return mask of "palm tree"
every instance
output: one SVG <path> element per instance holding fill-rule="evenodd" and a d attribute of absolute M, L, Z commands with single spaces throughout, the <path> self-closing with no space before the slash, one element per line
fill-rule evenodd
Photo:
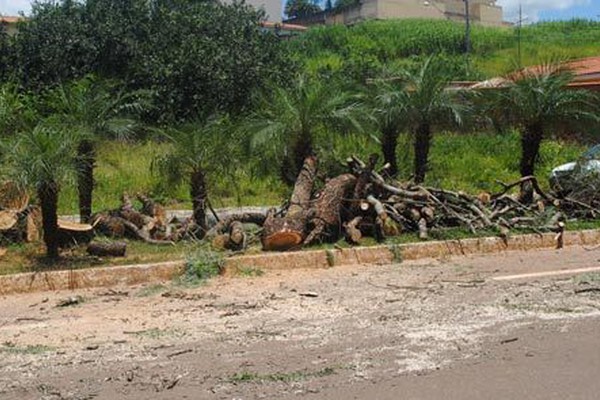
<path fill-rule="evenodd" d="M 406 111 L 404 105 L 404 94 L 401 87 L 396 89 L 394 84 L 389 82 L 379 82 L 376 90 L 377 94 L 374 100 L 374 115 L 381 134 L 381 146 L 384 162 L 390 166 L 386 172 L 392 177 L 396 177 L 399 171 L 396 153 L 399 135 L 406 123 L 405 119 Z"/>
<path fill-rule="evenodd" d="M 402 126 L 407 127 L 414 136 L 414 179 L 416 183 L 422 183 L 425 179 L 432 136 L 432 131 L 435 126 L 450 123 L 461 124 L 463 114 L 467 106 L 459 97 L 456 91 L 448 90 L 449 77 L 445 74 L 440 63 L 433 58 L 429 58 L 425 61 L 417 72 L 402 71 L 398 79 L 385 85 L 381 85 L 381 91 L 376 98 L 376 115 L 378 115 L 383 136 L 382 144 L 385 161 L 391 163 L 397 173 L 396 153 L 396 147 L 398 135 Z"/>
<path fill-rule="evenodd" d="M 252 137 L 253 147 L 262 146 L 268 144 L 282 150 L 285 155 L 282 162 L 282 178 L 288 183 L 293 183 L 306 157 L 314 153 L 316 137 L 320 133 L 352 129 L 361 130 L 358 120 L 359 108 L 356 96 L 332 86 L 324 84 L 320 79 L 311 79 L 304 75 L 298 75 L 290 88 L 275 87 L 268 93 L 261 97 L 256 114 L 252 116 L 248 125 L 253 134 Z"/>
<path fill-rule="evenodd" d="M 126 94 L 122 92 L 111 93 L 110 87 L 90 76 L 64 86 L 60 86 L 49 93 L 47 101 L 53 114 L 49 121 L 63 129 L 68 129 L 78 142 L 75 161 L 77 172 L 80 218 L 82 223 L 90 222 L 92 211 L 92 201 L 94 185 L 94 169 L 96 165 L 96 145 L 99 140 L 108 138 L 125 139 L 131 136 L 138 127 L 137 121 L 130 116 L 141 112 L 142 104 L 136 99 L 134 94 Z"/>
<path fill-rule="evenodd" d="M 506 87 L 490 93 L 492 105 L 500 110 L 507 121 L 517 127 L 521 134 L 521 148 L 520 173 L 522 177 L 530 176 L 535 174 L 535 164 L 538 157 L 542 141 L 548 131 L 559 124 L 564 122 L 575 123 L 587 120 L 598 119 L 598 112 L 597 100 L 591 92 L 580 90 L 571 90 L 566 87 L 572 80 L 574 76 L 572 72 L 556 63 L 547 63 L 538 68 L 527 69 L 511 75 L 508 79 Z"/>
<path fill-rule="evenodd" d="M 57 214 L 58 197 L 62 184 L 69 181 L 73 172 L 73 165 L 71 161 L 75 153 L 72 139 L 61 131 L 39 124 L 33 129 L 20 134 L 10 141 L 6 140 L 2 143 L 4 160 L 3 167 L 7 177 L 24 188 L 31 188 L 36 191 L 42 214 L 43 236 L 47 251 L 47 257 L 51 260 L 56 260 L 59 256 L 59 244 Z"/>
<path fill-rule="evenodd" d="M 229 119 L 225 117 L 213 117 L 208 120 L 189 124 L 171 132 L 167 135 L 173 147 L 171 152 L 166 155 L 158 157 L 153 164 L 171 186 L 177 185 L 184 181 L 188 182 L 193 211 L 193 218 L 197 227 L 196 237 L 202 238 L 207 230 L 207 222 L 208 182 L 211 174 L 223 175 L 231 169 L 239 159 L 237 152 L 240 147 L 234 137 L 235 132 Z"/>

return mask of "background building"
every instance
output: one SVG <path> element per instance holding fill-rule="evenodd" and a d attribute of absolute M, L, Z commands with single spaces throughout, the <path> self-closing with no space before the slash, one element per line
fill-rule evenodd
<path fill-rule="evenodd" d="M 0 24 L 5 28 L 7 33 L 10 35 L 16 33 L 17 25 L 17 23 L 23 19 L 22 17 L 8 16 L 0 16 Z"/>
<path fill-rule="evenodd" d="M 334 24 L 351 24 L 370 19 L 378 19 L 382 20 L 391 19 L 418 18 L 441 19 L 460 21 L 465 21 L 465 2 L 461 0 L 358 0 L 356 4 L 340 8 L 335 8 L 310 15 L 289 19 L 288 22 L 303 25 Z M 489 26 L 497 26 L 504 25 L 502 8 L 496 4 L 496 0 L 469 0 L 470 20 L 474 23 Z"/>

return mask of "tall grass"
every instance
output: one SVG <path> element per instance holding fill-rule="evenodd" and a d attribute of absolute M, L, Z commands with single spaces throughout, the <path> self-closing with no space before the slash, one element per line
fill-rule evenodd
<path fill-rule="evenodd" d="M 495 191 L 498 187 L 496 180 L 507 182 L 518 179 L 518 168 L 520 145 L 518 132 L 503 134 L 474 134 L 444 133 L 435 135 L 430 157 L 430 167 L 425 184 L 474 193 L 484 190 Z M 97 185 L 94 194 L 94 211 L 118 207 L 122 193 L 146 192 L 159 199 L 172 208 L 191 208 L 187 187 L 183 184 L 171 192 L 161 191 L 160 177 L 151 171 L 151 164 L 154 157 L 168 150 L 168 144 L 151 142 L 141 144 L 106 142 L 100 148 L 98 156 Z M 289 190 L 274 174 L 260 175 L 253 173 L 252 161 L 248 161 L 248 168 L 236 170 L 231 176 L 210 176 L 210 199 L 215 207 L 265 205 L 278 205 L 287 197 Z M 318 152 L 321 176 L 332 176 L 346 172 L 345 159 L 352 154 L 366 160 L 371 153 L 380 153 L 380 146 L 376 139 L 368 135 L 348 135 L 330 135 L 329 141 L 323 143 Z M 546 178 L 553 167 L 576 159 L 584 150 L 584 146 L 571 142 L 555 139 L 544 142 L 538 167 L 538 175 L 542 184 L 546 186 Z M 397 151 L 401 179 L 408 179 L 412 173 L 413 163 L 412 137 L 404 133 L 400 138 Z M 64 214 L 76 213 L 77 208 L 77 196 L 74 188 L 67 187 L 61 192 L 60 212 Z"/>
<path fill-rule="evenodd" d="M 377 76 L 384 69 L 417 61 L 432 54 L 443 54 L 456 79 L 488 77 L 505 73 L 517 66 L 517 48 L 518 36 L 516 27 L 493 27 L 473 26 L 471 62 L 468 66 L 462 53 L 464 49 L 464 25 L 452 21 L 409 19 L 405 20 L 369 21 L 349 27 L 338 25 L 312 28 L 298 40 L 291 43 L 297 58 L 309 72 L 336 74 L 342 77 L 360 80 Z M 521 31 L 522 65 L 527 66 L 556 57 L 575 58 L 600 54 L 600 22 L 581 20 L 539 23 L 523 27 Z"/>
<path fill-rule="evenodd" d="M 161 181 L 163 177 L 153 170 L 152 165 L 157 156 L 164 154 L 170 150 L 170 144 L 149 141 L 144 143 L 134 143 L 107 141 L 99 146 L 96 172 L 95 176 L 96 182 L 93 201 L 94 212 L 118 207 L 121 203 L 121 196 L 125 194 L 148 193 L 171 208 L 192 208 L 188 188 L 185 183 L 167 191 Z M 274 176 L 258 177 L 252 174 L 251 169 L 240 169 L 229 175 L 217 175 L 209 177 L 209 196 L 214 207 L 223 207 L 247 205 L 266 205 L 279 204 L 283 199 L 287 188 Z M 77 210 L 77 193 L 75 187 L 64 187 L 59 200 L 59 213 L 64 214 L 74 214 Z"/>

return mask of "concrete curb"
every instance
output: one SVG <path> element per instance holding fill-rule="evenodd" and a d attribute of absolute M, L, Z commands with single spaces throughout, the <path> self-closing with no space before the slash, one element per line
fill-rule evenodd
<path fill-rule="evenodd" d="M 509 238 L 506 242 L 502 238 L 492 237 L 368 247 L 359 247 L 344 249 L 319 250 L 239 256 L 226 259 L 223 274 L 230 276 L 246 270 L 272 270 L 326 268 L 338 265 L 381 264 L 426 258 L 435 258 L 475 254 L 486 254 L 507 251 L 555 248 L 554 233 L 539 234 L 520 235 Z M 182 273 L 184 265 L 183 259 L 169 262 L 60 271 L 39 272 L 0 276 L 0 295 L 45 291 L 64 290 L 159 282 L 173 279 Z M 564 232 L 564 246 L 600 244 L 600 230 Z"/>

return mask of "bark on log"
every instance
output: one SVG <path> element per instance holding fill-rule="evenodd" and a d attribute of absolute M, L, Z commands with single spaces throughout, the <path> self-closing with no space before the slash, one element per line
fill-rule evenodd
<path fill-rule="evenodd" d="M 30 206 L 19 211 L 15 209 L 0 211 L 0 238 L 5 241 L 12 243 L 33 242 L 38 241 L 40 237 L 41 216 L 38 207 Z"/>
<path fill-rule="evenodd" d="M 348 243 L 357 245 L 360 244 L 360 240 L 362 239 L 362 233 L 358 227 L 361 222 L 363 218 L 359 216 L 353 219 L 345 224 L 346 240 Z"/>
<path fill-rule="evenodd" d="M 312 190 L 316 173 L 317 161 L 315 157 L 311 156 L 305 159 L 304 163 L 294 187 L 290 202 L 290 205 L 284 217 L 276 217 L 274 211 L 268 213 L 263 225 L 262 244 L 264 250 L 270 250 L 285 251 L 300 246 L 303 242 L 306 235 L 306 224 L 308 217 L 307 211 L 309 207 Z"/>
<path fill-rule="evenodd" d="M 87 249 L 87 254 L 100 257 L 112 256 L 110 257 L 124 257 L 126 254 L 127 242 L 117 242 L 107 243 L 93 242 L 88 244 Z"/>
<path fill-rule="evenodd" d="M 330 180 L 326 184 L 315 204 L 314 211 L 314 216 L 311 220 L 312 230 L 303 242 L 308 245 L 320 241 L 329 240 L 337 240 L 341 233 L 342 211 L 343 200 L 348 197 L 355 187 L 357 179 L 354 175 L 348 174 L 344 174 Z"/>
<path fill-rule="evenodd" d="M 246 246 L 247 241 L 247 237 L 244 231 L 243 224 L 238 221 L 233 221 L 229 227 L 229 240 L 226 247 L 231 250 L 238 251 L 243 250 Z"/>

